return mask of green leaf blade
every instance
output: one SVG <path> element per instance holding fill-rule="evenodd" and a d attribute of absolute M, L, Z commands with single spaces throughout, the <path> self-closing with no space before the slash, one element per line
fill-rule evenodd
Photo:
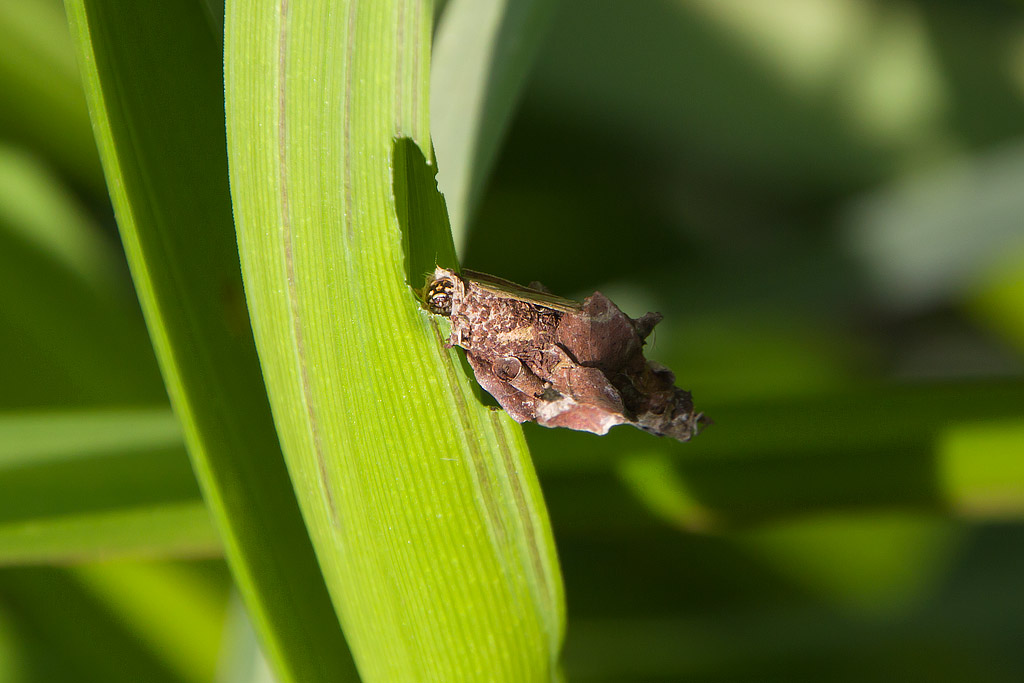
<path fill-rule="evenodd" d="M 353 675 L 351 662 L 313 556 L 280 453 L 250 332 L 245 319 L 227 183 L 220 40 L 211 31 L 208 7 L 200 3 L 139 4 L 106 0 L 68 0 L 67 9 L 77 41 L 87 97 L 126 253 L 157 355 L 197 476 L 223 542 L 227 559 L 276 673 L 282 681 L 349 680 Z"/>
<path fill-rule="evenodd" d="M 482 406 L 456 352 L 443 350 L 439 330 L 412 294 L 435 263 L 454 265 L 454 250 L 437 195 L 429 153 L 427 124 L 430 6 L 415 2 L 306 3 L 302 4 L 228 3 L 226 45 L 230 166 L 246 292 L 269 394 L 287 460 L 324 574 L 364 680 L 460 680 L 515 681 L 552 679 L 565 621 L 561 582 L 546 513 L 521 432 L 511 420 Z"/>

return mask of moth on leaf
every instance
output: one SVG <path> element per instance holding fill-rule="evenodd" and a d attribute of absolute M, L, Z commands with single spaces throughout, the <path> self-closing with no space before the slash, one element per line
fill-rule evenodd
<path fill-rule="evenodd" d="M 460 274 L 438 266 L 423 291 L 425 306 L 433 314 L 449 317 L 451 330 L 447 345 L 462 347 L 478 382 L 516 422 L 534 421 L 546 427 L 564 427 L 603 435 L 617 424 L 631 424 L 648 432 L 687 441 L 709 421 L 695 411 L 690 393 L 676 387 L 672 371 L 643 357 L 643 342 L 663 316 L 653 312 L 632 320 L 599 291 L 586 298 L 582 303 L 553 295 L 536 282 L 526 287 L 491 275 L 465 270 Z"/>

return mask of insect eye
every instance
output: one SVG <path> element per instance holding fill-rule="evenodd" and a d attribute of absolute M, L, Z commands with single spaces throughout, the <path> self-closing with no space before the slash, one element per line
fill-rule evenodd
<path fill-rule="evenodd" d="M 428 310 L 435 315 L 450 316 L 452 311 L 453 301 L 452 297 L 454 290 L 454 285 L 450 279 L 446 278 L 442 278 L 434 281 L 429 285 L 426 295 L 426 301 Z"/>

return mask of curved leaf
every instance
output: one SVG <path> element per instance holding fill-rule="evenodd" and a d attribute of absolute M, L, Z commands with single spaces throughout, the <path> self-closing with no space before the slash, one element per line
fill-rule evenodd
<path fill-rule="evenodd" d="M 129 264 L 174 408 L 181 422 L 196 474 L 223 542 L 227 560 L 281 681 L 347 680 L 352 674 L 351 662 L 316 565 L 279 450 L 250 331 L 245 317 L 227 181 L 220 42 L 212 28 L 208 5 L 199 2 L 137 3 L 121 0 L 68 0 L 67 7 L 78 46 L 90 111 Z"/>
<path fill-rule="evenodd" d="M 453 265 L 454 250 L 433 178 L 427 125 L 430 3 L 407 0 L 302 3 L 238 0 L 227 3 L 225 62 L 231 183 L 247 299 L 274 414 L 288 465 L 330 591 L 363 678 L 368 681 L 532 681 L 552 678 L 563 629 L 562 588 L 546 513 L 521 431 L 508 417 L 483 407 L 456 353 L 444 349 L 435 321 L 420 307 L 412 291 L 436 262 Z M 395 138 L 411 138 L 426 153 L 418 153 Z"/>

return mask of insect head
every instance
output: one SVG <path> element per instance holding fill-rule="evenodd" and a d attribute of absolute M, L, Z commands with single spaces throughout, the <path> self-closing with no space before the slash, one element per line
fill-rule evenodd
<path fill-rule="evenodd" d="M 432 281 L 429 285 L 427 289 L 425 298 L 428 310 L 433 314 L 449 317 L 452 312 L 454 288 L 454 284 L 450 278 L 446 277 L 442 277 Z"/>

